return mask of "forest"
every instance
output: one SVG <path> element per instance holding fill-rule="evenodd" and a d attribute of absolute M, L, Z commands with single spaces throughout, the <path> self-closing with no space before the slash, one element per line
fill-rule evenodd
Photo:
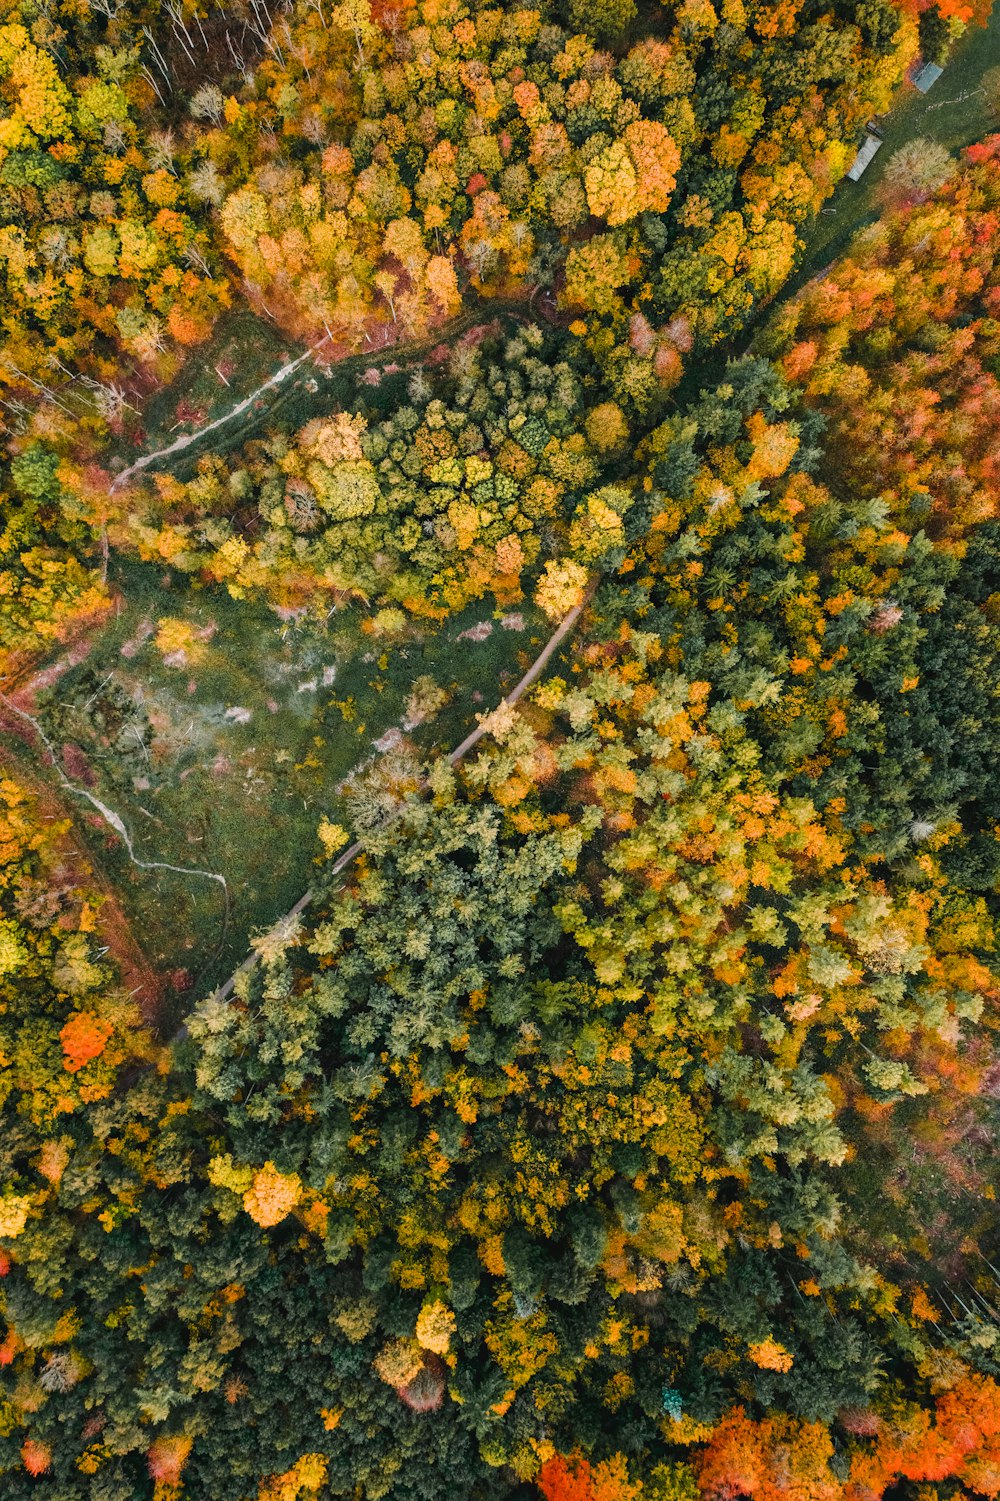
<path fill-rule="evenodd" d="M 1000 1495 L 1000 17 L 967 0 L 473 0 L 0 0 L 0 1498 L 27 1501 L 991 1501 Z"/>

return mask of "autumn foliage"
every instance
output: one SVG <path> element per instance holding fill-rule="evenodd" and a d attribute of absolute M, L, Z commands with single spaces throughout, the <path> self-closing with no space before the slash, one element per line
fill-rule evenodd
<path fill-rule="evenodd" d="M 865 485 L 882 496 L 898 519 L 914 510 L 934 534 L 955 538 L 997 515 L 997 457 L 994 439 L 1000 395 L 995 369 L 1000 291 L 997 266 L 1000 199 L 996 161 L 1000 136 L 969 149 L 943 188 L 928 201 L 890 214 L 859 237 L 849 255 L 780 311 L 762 342 L 769 352 L 779 353 L 785 373 L 830 420 L 837 478 L 848 485 Z"/>
<path fill-rule="evenodd" d="M 996 1263 L 1000 992 L 1000 136 L 961 154 L 913 141 L 885 177 L 888 210 L 819 275 L 782 300 L 813 220 L 918 54 L 944 57 L 972 13 L 962 1 L 568 0 L 515 9 L 476 0 L 238 0 L 227 6 L 8 1 L 0 25 L 0 752 L 28 772 L 0 779 L 0 1488 L 3 1501 L 514 1501 L 948 1501 L 1000 1497 L 1000 1275 Z M 299 852 L 310 890 L 286 919 L 264 925 L 230 983 L 213 990 L 251 896 L 226 875 L 225 922 L 206 944 L 201 908 L 164 957 L 191 1010 L 145 1024 L 116 965 L 109 881 L 123 867 L 169 910 L 194 912 L 208 871 L 137 856 L 114 802 L 163 831 L 164 735 L 141 736 L 139 697 L 83 661 L 85 623 L 127 659 L 117 600 L 142 596 L 140 635 L 189 719 L 180 785 L 223 720 L 263 736 L 264 713 L 196 695 L 227 643 L 159 603 L 167 578 L 251 631 L 278 610 L 319 715 L 379 699 L 393 650 L 410 698 L 384 739 L 359 712 L 353 773 L 302 798 L 319 837 Z M 56 681 L 72 657 L 98 730 L 100 766 L 76 745 Z M 248 749 L 245 835 L 256 846 L 258 899 L 279 902 L 268 821 L 256 817 Z M 296 801 L 312 752 L 295 696 L 302 759 L 277 755 Z M 433 713 L 446 703 L 476 742 L 454 755 Z M 422 661 L 435 631 L 454 648 L 442 683 Z M 465 672 L 473 644 L 495 664 L 489 698 Z M 342 671 L 338 649 L 348 610 L 366 649 Z M 492 659 L 494 619 L 524 644 Z"/>
<path fill-rule="evenodd" d="M 92 1013 L 78 1011 L 62 1027 L 59 1034 L 64 1056 L 64 1067 L 73 1074 L 96 1058 L 100 1056 L 113 1032 L 113 1025 Z"/>
<path fill-rule="evenodd" d="M 622 1456 L 593 1465 L 579 1454 L 568 1458 L 556 1455 L 544 1462 L 538 1474 L 538 1486 L 546 1501 L 633 1501 L 641 1492 L 641 1487 L 629 1483 L 627 1463 Z"/>

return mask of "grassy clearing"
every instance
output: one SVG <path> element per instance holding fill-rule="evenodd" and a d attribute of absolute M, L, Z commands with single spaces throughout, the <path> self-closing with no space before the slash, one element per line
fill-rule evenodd
<path fill-rule="evenodd" d="M 973 28 L 962 40 L 938 80 L 925 96 L 906 83 L 898 104 L 880 123 L 885 142 L 859 183 L 844 179 L 805 235 L 806 249 L 795 283 L 785 290 L 792 291 L 843 254 L 856 231 L 881 216 L 879 189 L 887 164 L 894 152 L 909 141 L 920 137 L 934 140 L 954 153 L 1000 127 L 988 108 L 981 87 L 982 75 L 1000 62 L 1000 5 L 995 5 L 985 28 Z"/>
<path fill-rule="evenodd" d="M 173 380 L 150 395 L 143 404 L 140 427 L 111 448 L 111 455 L 124 467 L 141 452 L 155 452 L 176 438 L 217 418 L 259 387 L 263 381 L 302 352 L 282 336 L 273 325 L 246 310 L 222 317 L 208 342 L 194 350 Z"/>
<path fill-rule="evenodd" d="M 325 624 L 279 619 L 272 611 L 235 601 L 219 590 L 196 589 L 146 565 L 119 566 L 115 580 L 126 602 L 102 634 L 86 663 L 67 672 L 39 708 L 39 718 L 61 751 L 67 775 L 91 789 L 124 820 L 139 858 L 220 872 L 229 884 L 230 910 L 227 917 L 221 886 L 204 878 L 137 869 L 104 822 L 81 806 L 81 820 L 152 962 L 163 969 L 180 970 L 172 1023 L 193 998 L 220 981 L 245 952 L 249 933 L 266 927 L 299 897 L 312 878 L 319 820 L 325 815 L 341 822 L 351 817 L 336 787 L 351 770 L 375 754 L 375 742 L 395 728 L 418 753 L 451 748 L 517 679 L 549 634 L 547 623 L 528 607 L 501 623 L 483 603 L 439 627 L 413 628 L 391 644 L 365 633 L 361 606 L 333 611 Z M 423 722 L 411 727 L 413 685 L 420 678 L 444 692 L 448 702 Z"/>
<path fill-rule="evenodd" d="M 279 617 L 275 612 L 148 566 L 117 561 L 111 575 L 124 603 L 83 665 L 63 675 L 42 716 L 47 735 L 69 750 L 64 769 L 76 781 L 93 776 L 92 791 L 124 819 L 138 857 L 220 873 L 229 885 L 228 909 L 221 886 L 201 876 L 137 870 L 101 819 L 83 812 L 100 857 L 155 965 L 180 972 L 170 1023 L 229 972 L 246 951 L 249 934 L 270 925 L 310 884 L 318 851 L 317 826 L 324 814 L 353 828 L 357 809 L 346 807 L 337 787 L 350 771 L 367 762 L 388 732 L 420 754 L 452 749 L 518 678 L 550 635 L 551 626 L 529 606 L 504 617 L 483 601 L 442 625 L 414 622 L 392 643 L 366 633 L 363 605 L 332 610 L 324 623 Z M 313 417 L 359 401 L 373 421 L 402 404 L 414 365 L 440 338 L 426 343 L 347 358 L 324 370 L 310 360 L 246 412 L 157 466 L 187 479 L 204 451 L 227 453 L 270 426 L 297 428 Z M 177 414 L 187 414 L 189 430 L 217 419 L 298 354 L 249 312 L 225 319 L 195 362 L 146 404 L 142 452 L 155 452 L 178 437 Z M 416 725 L 412 692 L 420 681 L 426 698 L 444 701 Z M 478 308 L 450 327 L 450 336 L 485 316 Z M 375 384 L 358 378 L 373 363 L 382 374 Z M 514 314 L 496 306 L 488 313 L 513 321 Z"/>

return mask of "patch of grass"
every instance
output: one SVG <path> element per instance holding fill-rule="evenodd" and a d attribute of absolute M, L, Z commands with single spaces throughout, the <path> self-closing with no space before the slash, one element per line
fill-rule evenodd
<path fill-rule="evenodd" d="M 444 708 L 404 733 L 421 755 L 449 750 L 511 688 L 552 630 L 531 607 L 521 607 L 522 629 L 506 628 L 483 602 L 440 626 L 411 625 L 393 642 L 364 632 L 365 610 L 359 606 L 332 611 L 325 624 L 281 619 L 265 608 L 232 599 L 222 590 L 194 588 L 148 565 L 118 565 L 113 579 L 125 601 L 85 663 L 62 676 L 39 716 L 59 743 L 71 779 L 93 777 L 92 790 L 124 820 L 139 858 L 218 872 L 227 878 L 229 911 L 218 883 L 197 876 L 137 869 L 107 824 L 81 804 L 81 822 L 150 958 L 160 969 L 187 969 L 191 985 L 178 993 L 170 1026 L 198 995 L 223 979 L 247 950 L 249 934 L 270 925 L 309 887 L 320 848 L 315 831 L 323 815 L 344 823 L 351 818 L 336 787 L 352 769 L 374 755 L 374 743 L 391 728 L 404 729 L 415 680 L 427 679 L 447 696 Z M 83 709 L 95 683 L 135 708 L 128 756 L 108 744 L 101 696 Z"/>

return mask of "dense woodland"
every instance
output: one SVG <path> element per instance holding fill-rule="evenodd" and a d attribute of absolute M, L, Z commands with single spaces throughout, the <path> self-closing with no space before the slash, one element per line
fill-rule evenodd
<path fill-rule="evenodd" d="M 981 17 L 959 3 L 568 0 L 516 11 L 454 0 L 252 0 L 225 10 L 179 0 L 7 0 L 0 18 L 0 1109 L 0 1489 L 5 1501 L 444 1501 L 951 1501 L 1000 1496 L 1000 1115 L 1000 134 L 953 157 L 919 141 L 893 165 L 883 215 L 819 276 L 784 295 L 814 217 L 917 57 L 941 61 Z M 67 778 L 37 739 L 32 776 L 14 770 L 7 742 L 29 734 L 11 686 L 109 616 L 115 559 L 156 563 L 197 588 L 318 622 L 360 600 L 381 650 L 478 602 L 499 613 L 532 599 L 554 628 L 582 606 L 566 652 L 516 704 L 484 705 L 486 736 L 458 766 L 439 753 L 400 778 L 376 761 L 350 794 L 351 827 L 319 823 L 312 903 L 260 934 L 232 995 L 194 995 L 178 1036 L 134 1001 L 108 922 L 122 914 L 66 810 Z M 248 309 L 314 354 L 317 386 L 342 363 L 355 377 L 306 423 L 264 410 L 253 436 L 140 469 L 147 403 L 196 362 L 233 311 Z M 108 758 L 130 752 L 98 684 Z"/>

